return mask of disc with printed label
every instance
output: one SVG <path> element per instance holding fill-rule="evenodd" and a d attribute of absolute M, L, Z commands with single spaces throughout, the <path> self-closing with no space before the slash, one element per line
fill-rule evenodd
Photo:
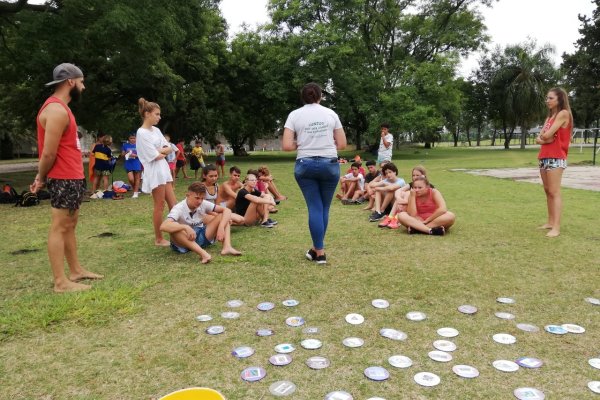
<path fill-rule="evenodd" d="M 387 300 L 381 299 L 374 299 L 371 304 L 372 304 L 373 307 L 380 309 L 384 309 L 389 307 L 390 305 L 390 304 Z"/>
<path fill-rule="evenodd" d="M 205 322 L 209 321 L 213 319 L 212 316 L 208 315 L 198 315 L 196 318 L 197 321 L 201 322 Z"/>
<path fill-rule="evenodd" d="M 529 368 L 539 368 L 543 365 L 543 361 L 539 359 L 531 357 L 521 357 L 516 360 L 516 363 L 522 367 Z"/>
<path fill-rule="evenodd" d="M 278 354 L 274 355 L 269 358 L 269 362 L 273 365 L 278 366 L 283 366 L 287 365 L 291 363 L 293 359 L 292 358 L 289 354 Z"/>
<path fill-rule="evenodd" d="M 236 312 L 223 312 L 221 315 L 222 318 L 227 319 L 235 319 L 239 318 L 240 314 Z"/>
<path fill-rule="evenodd" d="M 257 305 L 257 309 L 261 311 L 268 311 L 272 310 L 275 306 L 275 304 L 271 302 L 262 302 Z"/>
<path fill-rule="evenodd" d="M 551 324 L 553 325 L 547 325 L 543 328 L 549 333 L 550 333 L 558 335 L 563 335 L 569 332 L 563 327 L 559 325 L 555 325 Z"/>
<path fill-rule="evenodd" d="M 388 358 L 388 361 L 391 366 L 398 368 L 408 368 L 412 366 L 413 362 L 409 357 L 401 355 L 395 355 Z"/>
<path fill-rule="evenodd" d="M 269 392 L 273 395 L 277 397 L 281 397 L 288 396 L 292 394 L 296 391 L 296 385 L 289 381 L 279 381 L 275 382 L 269 386 Z"/>
<path fill-rule="evenodd" d="M 235 308 L 240 307 L 244 304 L 243 301 L 239 300 L 231 300 L 227 302 L 227 305 L 232 308 Z"/>
<path fill-rule="evenodd" d="M 294 316 L 286 319 L 286 323 L 288 326 L 297 327 L 304 325 L 305 322 L 303 318 L 298 316 Z"/>
<path fill-rule="evenodd" d="M 406 314 L 406 318 L 409 320 L 419 322 L 417 321 L 422 321 L 426 319 L 427 317 L 425 313 L 418 311 L 411 311 Z"/>
<path fill-rule="evenodd" d="M 307 327 L 303 329 L 303 333 L 308 334 L 316 334 L 320 333 L 320 329 L 317 327 Z"/>
<path fill-rule="evenodd" d="M 353 313 L 346 315 L 345 320 L 350 324 L 355 325 L 362 324 L 364 321 L 364 317 L 361 315 L 356 313 Z"/>
<path fill-rule="evenodd" d="M 495 316 L 501 319 L 510 320 L 511 320 L 515 319 L 515 315 L 511 313 L 505 312 L 495 312 Z"/>
<path fill-rule="evenodd" d="M 446 340 L 437 340 L 433 342 L 433 346 L 438 350 L 442 351 L 449 352 L 455 351 L 457 347 L 456 344 L 450 341 Z"/>
<path fill-rule="evenodd" d="M 253 366 L 247 368 L 243 370 L 241 374 L 241 378 L 246 381 L 251 382 L 258 381 L 262 379 L 266 376 L 266 372 L 264 368 L 257 366 Z"/>
<path fill-rule="evenodd" d="M 546 398 L 543 392 L 535 388 L 526 387 L 522 387 L 514 390 L 514 394 L 517 399 L 522 400 L 542 400 Z"/>
<path fill-rule="evenodd" d="M 375 381 L 380 381 L 387 380 L 390 376 L 388 371 L 384 368 L 379 366 L 373 366 L 366 368 L 364 371 L 364 375 L 368 378 Z"/>
<path fill-rule="evenodd" d="M 449 353 L 442 351 L 437 350 L 433 351 L 429 351 L 428 356 L 433 360 L 439 362 L 448 362 L 452 360 L 452 355 Z"/>
<path fill-rule="evenodd" d="M 498 370 L 504 372 L 514 372 L 518 370 L 519 370 L 519 365 L 516 363 L 512 361 L 506 360 L 497 360 L 492 363 L 492 365 Z"/>
<path fill-rule="evenodd" d="M 458 330 L 457 330 L 454 328 L 449 327 L 445 327 L 437 330 L 438 335 L 442 336 L 443 337 L 450 338 L 458 336 L 459 334 Z"/>
<path fill-rule="evenodd" d="M 567 323 L 568 324 L 563 324 L 561 325 L 566 331 L 570 333 L 581 334 L 585 332 L 585 328 L 575 324 L 571 324 Z"/>
<path fill-rule="evenodd" d="M 422 386 L 431 387 L 438 385 L 440 382 L 440 378 L 436 374 L 428 372 L 418 372 L 414 377 L 415 382 Z"/>
<path fill-rule="evenodd" d="M 330 366 L 330 362 L 327 358 L 319 356 L 315 356 L 308 359 L 307 358 L 306 364 L 312 369 L 318 370 L 323 369 L 324 369 Z"/>
<path fill-rule="evenodd" d="M 360 338 L 356 337 L 350 337 L 343 339 L 342 343 L 347 347 L 354 348 L 360 347 L 364 344 L 364 340 Z"/>
<path fill-rule="evenodd" d="M 467 365 L 456 365 L 452 367 L 453 372 L 457 375 L 464 378 L 475 378 L 479 376 L 479 371 L 475 368 L 471 366 Z"/>
<path fill-rule="evenodd" d="M 495 300 L 499 303 L 506 304 L 514 304 L 517 302 L 513 299 L 508 297 L 499 297 Z"/>
<path fill-rule="evenodd" d="M 354 400 L 353 396 L 349 393 L 344 391 L 335 391 L 329 393 L 325 396 L 324 400 Z"/>
<path fill-rule="evenodd" d="M 515 326 L 519 329 L 528 332 L 539 332 L 540 328 L 532 324 L 526 323 L 519 323 Z"/>
<path fill-rule="evenodd" d="M 497 333 L 499 334 L 494 334 L 492 338 L 496 342 L 502 344 L 512 344 L 516 343 L 516 338 L 512 335 L 504 333 Z"/>
<path fill-rule="evenodd" d="M 218 326 L 211 326 L 206 329 L 206 333 L 210 334 L 211 335 L 215 335 L 223 333 L 225 330 L 226 329 L 222 326 Z"/>
<path fill-rule="evenodd" d="M 306 349 L 311 350 L 318 349 L 322 347 L 322 343 L 320 340 L 314 339 L 306 339 L 301 342 L 301 346 Z"/>
<path fill-rule="evenodd" d="M 288 343 L 282 343 L 284 344 L 279 344 L 275 346 L 274 350 L 278 353 L 285 354 L 295 351 L 295 347 L 292 344 Z"/>
<path fill-rule="evenodd" d="M 270 329 L 259 329 L 256 331 L 256 335 L 261 337 L 272 336 L 274 333 L 274 331 Z"/>
<path fill-rule="evenodd" d="M 384 328 L 380 330 L 380 336 L 385 337 L 393 340 L 402 341 L 407 339 L 407 334 L 401 331 L 399 331 L 395 329 L 388 328 Z"/>
<path fill-rule="evenodd" d="M 294 299 L 287 299 L 282 302 L 283 305 L 287 307 L 293 307 L 298 305 L 299 303 L 300 302 Z"/>
<path fill-rule="evenodd" d="M 458 311 L 464 314 L 470 314 L 468 315 L 474 314 L 478 311 L 477 307 L 470 305 L 462 305 L 458 307 Z"/>
<path fill-rule="evenodd" d="M 234 349 L 231 354 L 237 358 L 245 358 L 249 357 L 253 355 L 255 351 L 251 347 L 247 346 L 242 346 Z"/>

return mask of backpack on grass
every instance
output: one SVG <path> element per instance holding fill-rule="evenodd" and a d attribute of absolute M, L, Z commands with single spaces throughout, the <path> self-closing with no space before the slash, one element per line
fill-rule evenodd
<path fill-rule="evenodd" d="M 32 206 L 39 205 L 39 199 L 37 194 L 33 193 L 30 191 L 25 191 L 19 196 L 18 197 L 15 206 L 28 207 Z"/>
<path fill-rule="evenodd" d="M 0 193 L 0 204 L 13 204 L 17 201 L 18 195 L 16 190 L 9 184 L 5 184 L 2 186 L 2 190 Z"/>

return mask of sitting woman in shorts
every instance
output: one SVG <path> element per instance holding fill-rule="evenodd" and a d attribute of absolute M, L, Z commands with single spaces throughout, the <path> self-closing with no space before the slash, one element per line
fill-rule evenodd
<path fill-rule="evenodd" d="M 235 213 L 243 217 L 245 226 L 255 225 L 259 223 L 261 227 L 271 228 L 277 224 L 277 222 L 269 218 L 269 206 L 275 206 L 275 201 L 271 195 L 265 194 L 256 189 L 257 181 L 256 175 L 252 174 L 248 174 L 244 182 L 244 186 L 237 193 L 235 208 Z"/>
<path fill-rule="evenodd" d="M 418 176 L 413 181 L 408 200 L 407 210 L 402 212 L 398 216 L 399 222 L 408 229 L 408 234 L 421 233 L 433 235 L 442 235 L 455 223 L 455 215 L 451 212 L 447 210 L 445 201 L 441 193 L 437 189 L 433 189 L 425 176 Z"/>

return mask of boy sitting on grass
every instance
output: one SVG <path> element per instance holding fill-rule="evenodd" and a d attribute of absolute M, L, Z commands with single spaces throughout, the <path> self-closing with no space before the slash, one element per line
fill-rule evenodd
<path fill-rule="evenodd" d="M 344 205 L 355 203 L 357 199 L 364 194 L 364 190 L 365 180 L 363 174 L 359 171 L 360 164 L 356 162 L 351 165 L 350 172 L 340 178 L 340 188 L 341 192 L 335 196 L 340 199 Z"/>
<path fill-rule="evenodd" d="M 160 230 L 170 234 L 171 249 L 179 253 L 185 253 L 192 251 L 200 256 L 202 265 L 208 263 L 211 259 L 210 254 L 203 249 L 218 240 L 222 243 L 221 255 L 242 255 L 239 251 L 232 247 L 230 237 L 230 226 L 231 210 L 204 200 L 206 189 L 205 185 L 199 182 L 194 182 L 188 188 L 185 199 L 174 206 L 170 211 L 166 219 L 161 225 Z M 209 213 L 216 213 L 215 217 L 211 219 L 209 223 L 203 224 L 203 218 Z"/>

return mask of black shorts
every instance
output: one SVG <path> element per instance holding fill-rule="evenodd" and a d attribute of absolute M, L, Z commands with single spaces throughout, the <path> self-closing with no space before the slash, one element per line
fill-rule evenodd
<path fill-rule="evenodd" d="M 47 189 L 50 194 L 51 206 L 54 208 L 61 209 L 78 210 L 83 200 L 84 194 L 86 190 L 86 183 L 85 179 L 59 179 L 47 178 Z"/>
<path fill-rule="evenodd" d="M 179 168 L 184 167 L 185 163 L 185 160 L 177 160 L 176 163 L 176 167 Z"/>

